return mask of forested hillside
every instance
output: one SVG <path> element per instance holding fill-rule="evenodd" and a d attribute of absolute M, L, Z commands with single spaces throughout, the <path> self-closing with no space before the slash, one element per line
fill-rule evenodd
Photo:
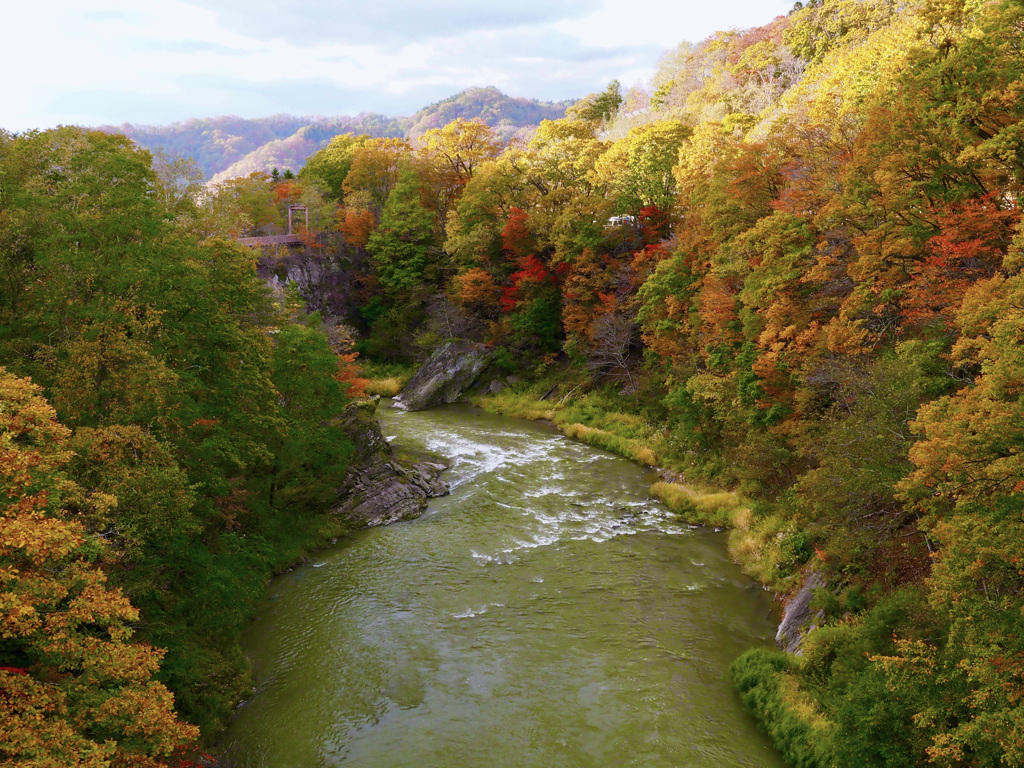
<path fill-rule="evenodd" d="M 305 119 L 284 115 L 256 120 L 228 117 L 194 119 L 164 127 L 125 124 L 120 126 L 103 126 L 99 130 L 126 135 L 142 147 L 155 151 L 160 149 L 170 157 L 188 157 L 193 159 L 206 177 L 221 171 L 267 143 L 287 139 L 306 124 Z"/>
<path fill-rule="evenodd" d="M 558 408 L 573 408 L 571 433 L 734 492 L 699 498 L 677 484 L 657 489 L 689 519 L 729 523 L 732 552 L 756 578 L 790 595 L 814 571 L 822 581 L 813 608 L 819 628 L 803 640 L 799 657 L 755 651 L 735 666 L 739 688 L 790 760 L 798 765 L 1009 766 L 1024 761 L 1024 644 L 1024 537 L 1022 298 L 1024 247 L 1019 198 L 1024 177 L 1024 6 L 1012 0 L 821 0 L 754 30 L 723 32 L 665 56 L 646 109 L 624 112 L 617 82 L 570 108 L 565 119 L 544 122 L 529 143 L 503 147 L 495 133 L 476 121 L 457 121 L 425 133 L 420 149 L 392 140 L 347 138 L 311 158 L 290 194 L 314 189 L 335 212 L 340 243 L 317 256 L 331 283 L 292 273 L 310 301 L 359 327 L 363 354 L 382 360 L 419 359 L 448 335 L 484 341 L 523 382 L 493 401 L 560 420 Z M 539 401 L 559 385 L 561 406 Z"/>
<path fill-rule="evenodd" d="M 415 362 L 451 336 L 487 343 L 501 372 L 519 376 L 491 405 L 574 422 L 572 434 L 676 473 L 657 489 L 687 520 L 730 525 L 730 552 L 754 578 L 789 596 L 816 573 L 815 624 L 795 655 L 755 649 L 733 666 L 744 699 L 793 765 L 977 768 L 1024 764 L 1024 228 L 1019 201 L 1024 183 L 1024 3 L 1015 0 L 814 0 L 761 28 L 720 33 L 665 56 L 650 94 L 622 94 L 615 82 L 511 145 L 495 127 L 437 107 L 451 122 L 421 120 L 418 142 L 350 130 L 328 139 L 292 180 L 258 173 L 216 184 L 204 195 L 183 164 L 157 161 L 122 137 L 70 128 L 0 138 L 0 417 L 4 422 L 0 587 L 8 612 L 0 644 L 0 707 L 22 738 L 8 752 L 14 761 L 106 748 L 120 764 L 160 764 L 195 735 L 172 712 L 212 734 L 246 684 L 236 636 L 268 573 L 339 530 L 324 511 L 351 449 L 330 418 L 360 388 L 352 352 L 379 364 Z M 306 205 L 311 217 L 304 247 L 263 254 L 260 274 L 287 285 L 275 297 L 257 275 L 257 255 L 232 242 L 237 235 L 281 232 L 290 205 Z M 729 490 L 701 496 L 687 489 L 699 482 Z M 157 725 L 140 734 L 141 711 Z"/>
<path fill-rule="evenodd" d="M 160 765 L 189 759 L 199 724 L 209 736 L 217 731 L 247 686 L 247 666 L 237 644 L 240 630 L 271 573 L 340 531 L 326 513 L 347 466 L 352 446 L 331 419 L 344 407 L 354 379 L 346 339 L 282 295 L 276 299 L 256 273 L 256 254 L 217 235 L 223 212 L 199 208 L 166 164 L 162 178 L 152 170 L 150 156 L 122 136 L 62 128 L 13 136 L 0 132 L 0 589 L 0 763 L 22 765 Z"/>

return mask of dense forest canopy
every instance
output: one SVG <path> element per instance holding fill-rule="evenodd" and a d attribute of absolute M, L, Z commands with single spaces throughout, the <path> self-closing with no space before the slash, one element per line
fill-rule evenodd
<path fill-rule="evenodd" d="M 0 674 L 0 708 L 43 700 L 39 682 L 60 678 L 39 728 L 65 729 L 69 744 L 112 743 L 118 760 L 164 760 L 192 735 L 170 712 L 169 687 L 179 716 L 212 732 L 244 684 L 235 636 L 266 574 L 333 525 L 325 510 L 351 451 L 331 418 L 360 387 L 352 352 L 377 362 L 416 361 L 453 335 L 490 345 L 498 366 L 529 379 L 584 374 L 589 388 L 605 388 L 658 432 L 660 461 L 746 496 L 736 551 L 752 574 L 779 591 L 794 590 L 813 571 L 826 583 L 815 599 L 819 628 L 805 637 L 799 657 L 757 649 L 738 660 L 734 673 L 744 697 L 792 764 L 804 766 L 998 766 L 1024 763 L 1024 308 L 1024 5 L 1018 0 L 813 0 L 761 28 L 723 32 L 665 55 L 648 94 L 613 83 L 517 139 L 442 102 L 444 121 L 420 120 L 414 141 L 355 128 L 326 139 L 294 179 L 257 172 L 204 188 L 186 164 L 152 158 L 122 137 L 67 128 L 0 138 L 0 354 L 5 453 L 14 469 L 4 473 L 3 599 L 22 616 L 0 635 Z M 304 248 L 260 257 L 261 274 L 283 288 L 274 295 L 257 273 L 257 255 L 233 242 L 239 235 L 280 233 L 293 204 L 310 211 Z M 83 724 L 123 699 L 155 708 L 162 728 L 142 740 L 121 720 L 100 733 Z M 40 629 L 82 594 L 90 600 L 64 647 L 48 647 Z M 133 656 L 136 671 L 92 669 L 85 638 Z M 93 674 L 110 674 L 110 706 L 83 697 Z M 14 758 L 45 754 L 41 734 L 17 747 Z"/>
<path fill-rule="evenodd" d="M 150 156 L 122 136 L 64 128 L 15 136 L 0 133 L 2 280 L 0 287 L 0 418 L 2 424 L 0 576 L 5 619 L 0 640 L 0 703 L 4 759 L 37 764 L 160 765 L 194 740 L 196 731 L 173 716 L 170 687 L 178 715 L 213 732 L 245 688 L 245 665 L 234 639 L 271 570 L 295 557 L 300 547 L 330 525 L 324 516 L 352 448 L 331 419 L 344 405 L 353 382 L 345 336 L 332 346 L 319 317 L 307 315 L 293 302 L 277 301 L 257 274 L 255 253 L 214 234 L 233 218 L 214 205 L 200 209 L 170 167 L 164 180 L 152 168 Z"/>

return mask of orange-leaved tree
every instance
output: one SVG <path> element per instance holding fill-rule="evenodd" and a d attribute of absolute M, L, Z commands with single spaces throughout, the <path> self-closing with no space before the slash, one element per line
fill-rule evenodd
<path fill-rule="evenodd" d="M 913 425 L 922 437 L 908 452 L 916 469 L 897 486 L 905 501 L 923 514 L 938 547 L 930 580 L 930 604 L 949 624 L 948 634 L 936 643 L 911 650 L 926 660 L 928 675 L 935 668 L 958 683 L 956 716 L 940 719 L 925 712 L 920 721 L 933 729 L 930 757 L 937 765 L 966 765 L 965 755 L 977 756 L 972 765 L 1013 765 L 1024 759 L 1024 537 L 1024 377 L 1024 275 L 1019 270 L 1024 257 L 1024 231 L 1019 233 L 1002 266 L 1006 273 L 978 282 L 965 293 L 955 320 L 961 335 L 952 352 L 953 360 L 972 376 L 968 384 L 955 393 L 922 406 Z M 913 668 L 914 655 L 907 652 L 889 662 L 903 672 Z"/>
<path fill-rule="evenodd" d="M 101 540 L 86 537 L 71 510 L 82 504 L 116 504 L 116 498 L 102 494 L 87 495 L 63 475 L 63 468 L 72 455 L 65 445 L 71 432 L 56 421 L 55 412 L 41 395 L 41 388 L 0 368 L 0 765 L 164 766 L 198 737 L 198 729 L 176 719 L 171 693 L 153 678 L 163 653 L 149 646 L 131 642 L 131 625 L 139 615 L 119 590 L 108 587 L 103 572 L 91 563 L 103 545 Z"/>

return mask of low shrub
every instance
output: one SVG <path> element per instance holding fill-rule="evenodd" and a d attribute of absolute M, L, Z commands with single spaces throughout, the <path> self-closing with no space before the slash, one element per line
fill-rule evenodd
<path fill-rule="evenodd" d="M 801 690 L 792 674 L 796 663 L 783 652 L 762 648 L 755 648 L 743 654 L 731 666 L 732 676 L 744 703 L 758 720 L 762 729 L 771 739 L 786 761 L 797 768 L 824 768 L 831 766 L 829 733 L 830 723 L 819 714 L 813 700 Z"/>
<path fill-rule="evenodd" d="M 805 534 L 797 529 L 777 511 L 767 514 L 744 508 L 742 512 L 733 513 L 731 531 L 728 546 L 730 556 L 741 565 L 746 574 L 777 591 L 786 592 L 792 585 L 794 580 L 800 578 L 800 566 L 810 557 L 811 549 Z"/>

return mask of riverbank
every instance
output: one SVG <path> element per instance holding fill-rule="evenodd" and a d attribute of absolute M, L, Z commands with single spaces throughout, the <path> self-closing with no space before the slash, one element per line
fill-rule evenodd
<path fill-rule="evenodd" d="M 686 523 L 728 529 L 728 554 L 748 576 L 772 591 L 778 603 L 785 603 L 807 584 L 804 565 L 811 557 L 807 536 L 771 504 L 758 503 L 736 490 L 719 489 L 693 478 L 693 455 L 680 455 L 667 428 L 648 419 L 640 398 L 623 394 L 621 386 L 587 387 L 585 381 L 546 378 L 531 382 L 516 382 L 495 392 L 478 393 L 466 398 L 474 405 L 489 412 L 552 423 L 566 436 L 658 470 L 662 478 L 648 489 Z M 730 670 L 740 697 L 787 761 L 796 765 L 827 765 L 828 740 L 826 724 L 809 695 L 801 687 L 794 672 L 801 666 L 794 656 L 774 649 L 756 648 L 736 658 Z M 796 632 L 813 631 L 800 626 Z"/>

